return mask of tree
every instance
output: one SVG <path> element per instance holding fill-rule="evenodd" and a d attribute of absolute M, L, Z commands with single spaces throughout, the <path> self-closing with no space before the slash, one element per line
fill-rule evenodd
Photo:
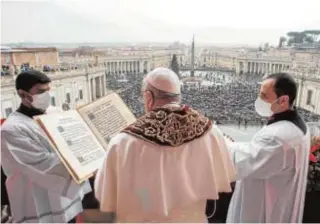
<path fill-rule="evenodd" d="M 308 40 L 312 40 L 310 39 L 314 40 L 311 42 L 315 42 L 320 41 L 320 30 L 304 30 L 306 31 L 302 31 L 309 37 L 311 38 Z"/>
<path fill-rule="evenodd" d="M 291 31 L 293 32 L 288 32 L 287 35 L 289 38 L 288 42 L 288 46 L 291 46 L 293 44 L 301 44 L 305 42 L 305 38 L 307 37 L 306 33 L 302 32 Z"/>
<path fill-rule="evenodd" d="M 178 76 L 180 78 L 179 70 L 179 66 L 176 55 L 174 53 L 171 63 L 171 68 Z"/>
<path fill-rule="evenodd" d="M 313 37 L 309 36 L 305 37 L 305 42 L 308 43 L 314 43 L 314 41 Z"/>

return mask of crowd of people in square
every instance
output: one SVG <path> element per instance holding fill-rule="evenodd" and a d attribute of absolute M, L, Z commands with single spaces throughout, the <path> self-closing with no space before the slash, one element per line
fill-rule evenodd
<path fill-rule="evenodd" d="M 184 83 L 182 86 L 182 94 L 183 96 L 182 103 L 202 112 L 202 113 L 219 124 L 256 125 L 265 125 L 266 119 L 258 115 L 254 109 L 254 103 L 258 94 L 259 87 L 262 80 L 262 76 L 246 75 L 236 75 L 230 72 L 203 72 L 196 75 L 196 78 L 200 78 L 205 82 L 209 82 L 213 84 L 209 86 L 200 84 L 196 87 L 190 87 Z M 113 90 L 117 91 L 136 117 L 139 117 L 144 114 L 143 103 L 141 100 L 141 87 L 143 78 L 143 74 L 139 74 L 133 75 L 130 74 L 126 75 L 113 75 L 108 77 L 107 88 Z M 320 115 L 311 112 L 301 108 L 296 108 L 307 122 L 320 121 Z M 182 74 L 181 81 L 186 75 Z M 296 99 L 296 103 L 298 104 L 300 99 Z"/>

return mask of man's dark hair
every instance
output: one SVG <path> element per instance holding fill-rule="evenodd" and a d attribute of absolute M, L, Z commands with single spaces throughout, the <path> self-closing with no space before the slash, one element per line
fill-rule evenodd
<path fill-rule="evenodd" d="M 16 90 L 23 89 L 21 90 L 29 91 L 34 85 L 39 84 L 43 84 L 50 83 L 51 81 L 51 79 L 45 74 L 39 71 L 35 70 L 30 70 L 21 73 L 17 76 L 15 86 L 16 84 Z"/>
<path fill-rule="evenodd" d="M 290 106 L 292 106 L 296 98 L 297 94 L 297 86 L 295 81 L 292 76 L 286 73 L 275 73 L 267 76 L 265 79 L 274 79 L 275 81 L 274 87 L 274 91 L 278 97 L 285 95 L 288 95 L 289 97 L 289 102 Z"/>

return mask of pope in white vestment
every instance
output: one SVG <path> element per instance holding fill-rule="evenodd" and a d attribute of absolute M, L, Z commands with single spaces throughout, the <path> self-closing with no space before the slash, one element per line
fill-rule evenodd
<path fill-rule="evenodd" d="M 210 120 L 193 109 L 179 105 L 178 100 L 180 93 L 180 82 L 176 74 L 169 69 L 159 68 L 148 74 L 144 81 L 143 93 L 147 113 L 114 137 L 109 143 L 105 160 L 102 168 L 97 173 L 95 183 L 95 194 L 100 203 L 101 212 L 115 212 L 116 222 L 208 222 L 205 213 L 207 199 L 218 199 L 218 192 L 231 192 L 230 183 L 234 181 L 234 169 L 228 154 L 225 141 L 222 134 L 216 126 L 212 124 Z"/>
<path fill-rule="evenodd" d="M 296 91 L 295 85 L 293 79 L 286 74 L 280 73 L 268 77 L 262 84 L 260 92 L 260 96 L 255 105 L 258 113 L 263 116 L 270 116 L 268 124 L 257 133 L 249 143 L 228 143 L 229 151 L 237 172 L 237 182 L 228 211 L 227 222 L 232 223 L 298 223 L 302 221 L 308 169 L 308 158 L 310 146 L 310 137 L 306 125 L 295 110 L 288 109 L 294 100 Z M 280 89 L 284 85 L 283 95 L 272 94 L 274 90 Z M 281 112 L 274 113 L 276 110 Z"/>
<path fill-rule="evenodd" d="M 23 102 L 17 111 L 12 113 L 4 123 L 1 129 L 1 164 L 7 177 L 6 184 L 8 194 L 13 218 L 14 222 L 47 223 L 65 223 L 75 218 L 82 210 L 82 199 L 86 193 L 91 192 L 91 187 L 87 181 L 80 185 L 74 182 L 72 178 L 51 145 L 48 138 L 44 132 L 32 118 L 35 115 L 39 115 L 48 108 L 50 97 L 48 92 L 50 79 L 42 73 L 37 71 L 30 71 L 20 74 L 16 80 L 18 90 Z M 32 103 L 26 103 L 27 93 L 29 99 Z M 43 93 L 36 94 L 37 91 L 42 91 Z"/>

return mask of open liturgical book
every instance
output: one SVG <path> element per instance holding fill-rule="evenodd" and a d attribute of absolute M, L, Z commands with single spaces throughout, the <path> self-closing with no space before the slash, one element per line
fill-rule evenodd
<path fill-rule="evenodd" d="M 76 182 L 80 183 L 92 176 L 96 171 L 102 165 L 109 140 L 116 134 L 128 125 L 135 121 L 135 117 L 119 96 L 115 93 L 112 93 L 100 99 L 78 109 L 64 112 L 41 115 L 34 118 L 45 132 L 51 141 L 52 145 L 56 150 L 60 158 Z"/>

